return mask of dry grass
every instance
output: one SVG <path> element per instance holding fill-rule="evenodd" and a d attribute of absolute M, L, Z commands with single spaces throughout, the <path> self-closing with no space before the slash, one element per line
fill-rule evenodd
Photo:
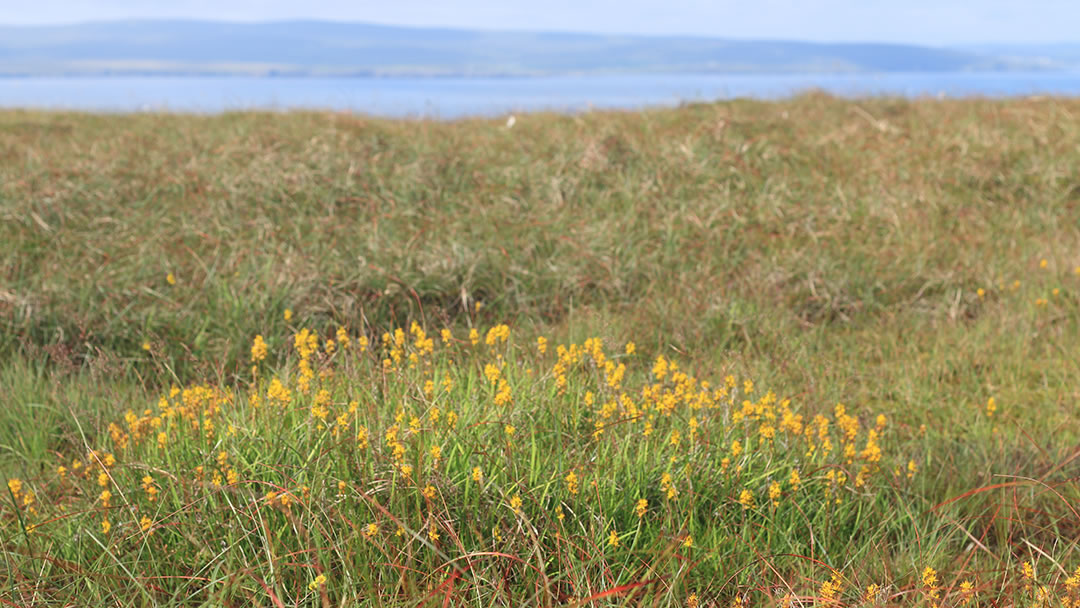
<path fill-rule="evenodd" d="M 828 564 L 860 582 L 893 583 L 893 603 L 912 600 L 923 568 L 932 564 L 953 591 L 968 574 L 999 604 L 1037 601 L 1038 584 L 1026 595 L 1016 569 L 1027 559 L 1059 599 L 1076 557 L 1080 347 L 1080 100 L 938 101 L 870 100 L 850 102 L 812 95 L 781 103 L 739 101 L 646 112 L 522 116 L 511 130 L 500 121 L 403 122 L 333 114 L 91 115 L 8 111 L 0 113 L 0 277 L 0 387 L 11 406 L 0 415 L 0 472 L 44 483 L 55 462 L 108 442 L 106 425 L 134 402 L 151 406 L 169 385 L 208 381 L 229 391 L 245 386 L 251 337 L 260 332 L 271 340 L 270 370 L 290 370 L 283 343 L 297 325 L 328 329 L 341 325 L 372 332 L 417 321 L 429 330 L 511 323 L 516 334 L 570 343 L 598 334 L 610 345 L 633 339 L 643 354 L 676 357 L 693 376 L 716 379 L 720 371 L 759 379 L 811 417 L 843 402 L 861 418 L 883 412 L 896 442 L 921 466 L 916 487 L 881 497 L 876 505 L 908 505 L 884 525 L 911 535 L 868 534 L 875 522 L 859 518 L 846 532 L 859 538 Z M 8 518 L 2 542 L 13 573 L 37 571 Z M 781 579 L 818 590 L 822 572 L 791 566 Z M 708 595 L 728 602 L 737 588 L 772 597 L 746 580 L 733 579 Z M 731 555 L 756 565 L 752 543 Z M 106 602 L 115 588 L 96 582 L 96 597 Z M 992 396 L 999 410 L 988 419 L 984 406 Z M 70 550 L 89 560 L 93 546 Z M 859 594 L 847 584 L 846 604 Z"/>

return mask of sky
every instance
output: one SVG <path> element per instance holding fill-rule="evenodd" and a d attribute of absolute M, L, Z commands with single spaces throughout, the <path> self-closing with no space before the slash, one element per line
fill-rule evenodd
<path fill-rule="evenodd" d="M 52 24 L 132 18 L 191 18 L 238 21 L 262 21 L 304 18 L 402 25 L 660 35 L 699 35 L 728 38 L 761 38 L 843 42 L 858 41 L 918 43 L 938 46 L 983 43 L 1047 43 L 1080 41 L 1080 0 L 789 0 L 469 0 L 32 0 L 0 0 L 0 24 Z"/>

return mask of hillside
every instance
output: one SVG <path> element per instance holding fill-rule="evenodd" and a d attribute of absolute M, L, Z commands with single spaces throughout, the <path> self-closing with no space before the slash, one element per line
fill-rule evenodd
<path fill-rule="evenodd" d="M 901 44 L 831 44 L 770 40 L 738 40 L 692 37 L 659 37 L 415 28 L 352 23 L 305 21 L 262 23 L 228 23 L 203 21 L 156 20 L 92 23 L 58 26 L 0 27 L 0 75 L 106 74 L 415 75 L 518 75 L 644 71 L 695 72 L 826 72 L 950 71 L 1024 68 L 1024 61 L 1000 61 L 990 54 Z"/>
<path fill-rule="evenodd" d="M 1080 100 L 1048 97 L 1007 100 L 845 100 L 807 95 L 777 103 L 740 100 L 637 112 L 517 115 L 512 129 L 504 119 L 387 120 L 337 113 L 109 114 L 0 110 L 0 550 L 0 603 L 22 606 L 288 606 L 865 607 L 1080 606 L 1080 145 Z"/>

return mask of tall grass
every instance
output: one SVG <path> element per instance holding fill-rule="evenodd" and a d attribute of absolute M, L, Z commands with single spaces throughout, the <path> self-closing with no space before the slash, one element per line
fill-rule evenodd
<path fill-rule="evenodd" d="M 267 603 L 557 603 L 602 594 L 606 604 L 781 603 L 783 596 L 856 605 L 872 583 L 876 602 L 956 605 L 973 596 L 959 585 L 969 578 L 979 603 L 1064 602 L 1077 557 L 1077 376 L 1080 357 L 1080 177 L 1076 176 L 1079 102 L 1064 99 L 848 102 L 812 95 L 778 103 L 738 101 L 645 112 L 523 116 L 508 130 L 501 121 L 387 121 L 338 114 L 96 115 L 10 111 L 0 113 L 0 368 L 0 476 L 24 483 L 3 506 L 4 598 L 19 603 Z M 761 427 L 730 419 L 742 398 L 714 418 L 679 410 L 649 434 L 616 403 L 617 425 L 594 438 L 607 372 L 588 356 L 558 392 L 554 347 L 601 337 L 606 360 L 627 362 L 624 394 L 641 402 L 659 355 L 718 388 L 729 375 L 758 381 L 752 404 L 770 389 L 806 421 L 837 418 L 837 402 L 858 420 L 860 453 L 879 413 L 885 416 L 882 463 L 872 485 L 854 488 L 858 458 L 816 461 L 794 442 L 754 450 L 742 473 L 719 470 L 737 432 L 755 447 Z M 155 437 L 123 447 L 108 425 L 159 417 L 158 398 L 174 387 L 208 386 L 227 402 L 212 440 L 198 432 L 159 452 Z M 300 392 L 301 360 L 291 341 L 301 326 L 372 340 L 368 354 L 317 351 L 334 417 L 353 400 L 363 403 L 348 421 L 371 432 L 366 461 L 310 409 L 319 387 Z M 383 372 L 381 333 L 414 322 L 431 334 L 451 328 L 454 346 Z M 462 418 L 453 434 L 430 423 L 423 368 Z M 427 498 L 420 437 L 444 441 L 435 499 Z M 506 321 L 515 337 L 497 352 L 469 343 L 467 331 Z M 405 479 L 384 434 L 395 421 L 408 439 L 414 479 Z M 293 408 L 253 407 L 275 375 L 294 391 Z M 483 369 L 502 364 L 514 401 L 497 408 Z M 828 471 L 845 472 L 843 502 L 824 501 Z M 271 345 L 253 380 L 250 342 L 259 333 Z M 95 475 L 59 481 L 56 468 L 78 460 Z M 118 458 L 106 486 L 96 486 L 103 453 Z M 267 500 L 268 483 L 297 497 L 288 507 Z M 807 479 L 802 503 L 790 492 L 790 467 Z M 665 471 L 682 487 L 670 507 L 660 480 Z M 162 497 L 149 504 L 140 480 L 149 471 Z M 566 494 L 570 471 L 580 475 L 578 496 Z M 782 484 L 780 506 L 767 499 L 772 481 Z M 455 384 L 445 396 L 437 375 L 450 372 Z M 36 519 L 26 513 L 25 492 L 35 492 Z M 648 500 L 647 519 L 633 512 L 638 498 Z M 548 337 L 551 353 L 538 353 L 535 337 Z M 744 488 L 752 493 L 753 510 L 737 502 Z M 102 488 L 113 488 L 108 510 L 99 503 Z"/>

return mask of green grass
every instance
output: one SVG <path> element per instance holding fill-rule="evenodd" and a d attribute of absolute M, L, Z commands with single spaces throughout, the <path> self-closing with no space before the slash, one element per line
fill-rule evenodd
<path fill-rule="evenodd" d="M 918 474 L 843 504 L 832 523 L 787 511 L 757 533 L 705 505 L 730 504 L 734 487 L 702 479 L 691 483 L 700 502 L 674 510 L 614 556 L 604 550 L 604 513 L 622 532 L 634 526 L 631 496 L 658 490 L 659 453 L 596 455 L 608 474 L 573 541 L 597 543 L 560 562 L 561 542 L 546 523 L 536 538 L 506 536 L 509 555 L 538 567 L 551 580 L 594 592 L 655 579 L 602 602 L 679 605 L 696 589 L 704 603 L 751 593 L 751 603 L 777 603 L 786 584 L 802 597 L 815 595 L 833 567 L 845 575 L 844 603 L 854 605 L 868 583 L 887 584 L 890 604 L 928 601 L 918 582 L 923 567 L 933 566 L 951 594 L 965 577 L 978 582 L 981 602 L 1033 602 L 1017 572 L 1027 559 L 1056 596 L 1078 562 L 1080 307 L 1080 100 L 848 101 L 813 95 L 779 103 L 739 101 L 642 112 L 522 116 L 511 130 L 498 120 L 392 121 L 338 114 L 100 115 L 0 111 L 0 442 L 0 477 L 16 477 L 52 493 L 55 465 L 109 446 L 108 423 L 153 405 L 170 386 L 207 382 L 246 401 L 251 339 L 261 333 L 272 344 L 264 373 L 296 373 L 288 342 L 297 327 L 379 333 L 417 320 L 430 332 L 509 322 L 516 338 L 506 358 L 520 368 L 551 369 L 529 344 L 542 334 L 554 345 L 602 336 L 610 354 L 632 339 L 645 362 L 662 353 L 698 379 L 751 378 L 791 401 L 807 420 L 843 401 L 867 428 L 879 412 L 888 418 L 889 457 L 918 462 Z M 512 519 L 492 496 L 474 503 L 467 472 L 493 439 L 486 425 L 461 437 L 439 491 L 454 492 L 446 511 L 476 522 L 458 548 L 425 553 L 420 538 L 401 554 L 373 561 L 360 529 L 344 529 L 333 498 L 307 503 L 295 521 L 327 528 L 321 538 L 302 534 L 283 511 L 259 533 L 217 492 L 192 501 L 202 486 L 189 479 L 169 516 L 190 533 L 161 546 L 94 543 L 101 515 L 92 508 L 24 537 L 8 502 L 0 512 L 3 598 L 18 603 L 272 603 L 252 572 L 287 605 L 322 602 L 306 590 L 305 567 L 333 569 L 326 601 L 414 605 L 445 560 L 476 552 L 482 531 Z M 533 516 L 553 506 L 557 457 L 588 459 L 592 415 L 576 401 L 521 399 L 544 384 L 515 381 L 514 425 L 536 443 L 506 466 Z M 259 462 L 289 469 L 288 479 L 333 475 L 419 522 L 422 500 L 373 491 L 341 455 L 310 460 L 313 439 L 295 411 L 288 433 L 236 447 L 249 469 Z M 451 597 L 460 604 L 558 603 L 561 591 L 537 595 L 535 571 L 494 562 L 477 566 Z M 148 451 L 120 457 L 129 491 L 143 465 L 178 472 L 214 456 L 214 445 L 191 444 L 165 465 Z M 373 374 L 348 366 L 334 390 L 369 395 L 371 428 L 385 429 L 395 404 L 369 386 Z M 677 513 L 699 520 L 692 560 L 667 550 L 683 525 Z M 459 360 L 462 400 L 477 399 L 483 356 Z M 133 583 L 136 576 L 194 575 L 218 583 L 171 582 L 158 591 Z M 237 550 L 203 555 L 195 547 L 203 531 Z M 705 476 L 723 453 L 704 448 L 694 463 Z M 428 576 L 392 575 L 368 563 L 423 569 Z M 288 573 L 260 552 L 271 546 L 290 556 Z M 649 364 L 628 371 L 627 385 L 646 383 Z M 719 446 L 735 427 L 723 426 L 701 444 Z M 990 396 L 999 406 L 991 419 L 984 410 Z"/>

